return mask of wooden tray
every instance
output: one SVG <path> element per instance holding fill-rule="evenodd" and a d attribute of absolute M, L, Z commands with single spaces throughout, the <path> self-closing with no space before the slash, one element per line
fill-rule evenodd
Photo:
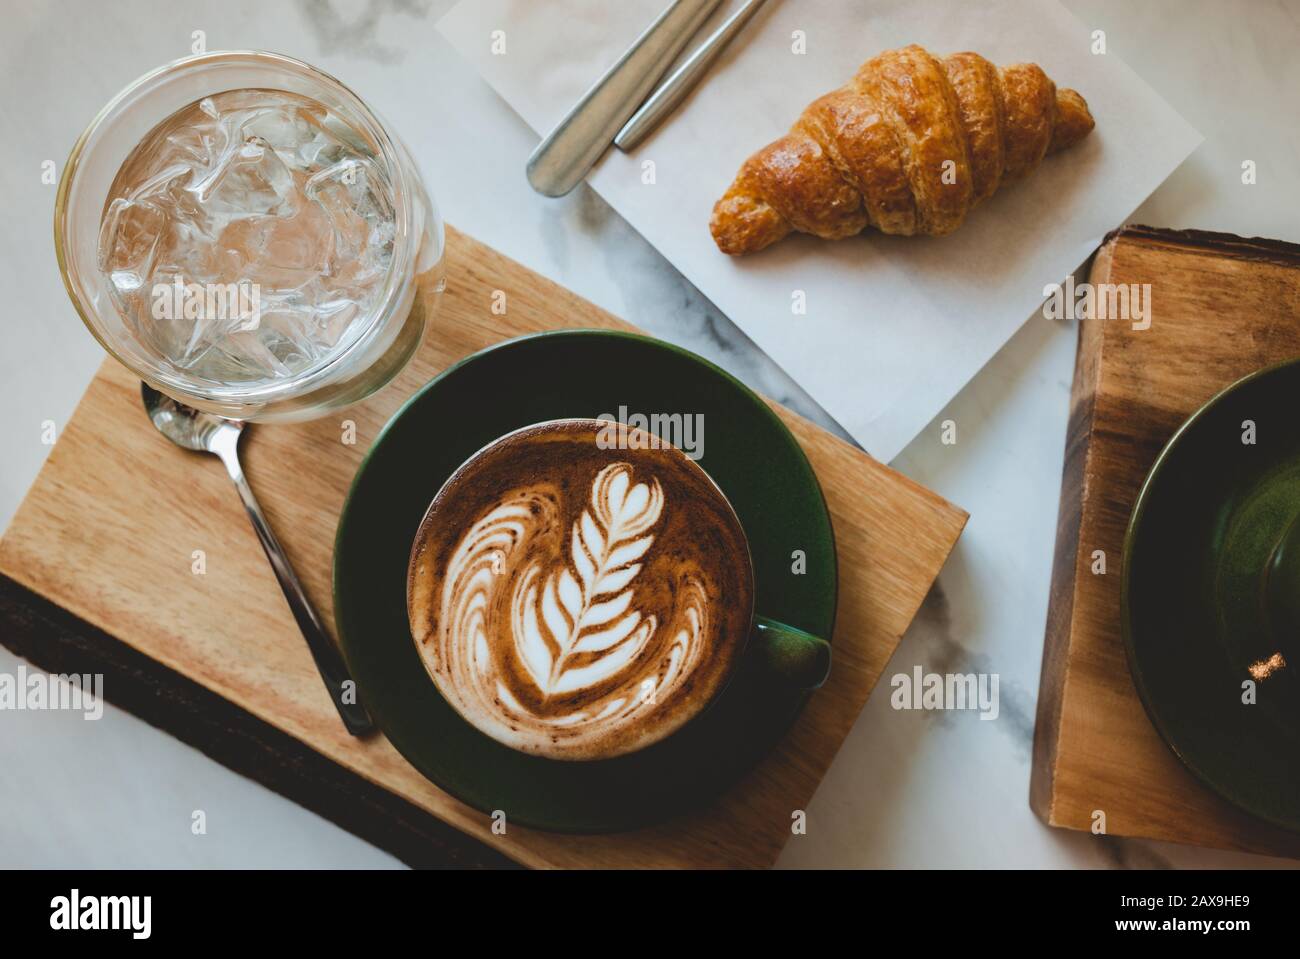
<path fill-rule="evenodd" d="M 1035 737 L 1030 805 L 1048 825 L 1091 830 L 1096 810 L 1105 812 L 1106 833 L 1300 857 L 1300 837 L 1256 820 L 1222 800 L 1182 766 L 1151 725 L 1132 683 L 1121 639 L 1119 615 L 1122 540 L 1138 490 L 1158 452 L 1185 418 L 1222 388 L 1249 372 L 1300 353 L 1300 246 L 1225 234 L 1128 227 L 1109 237 L 1092 264 L 1090 283 L 1150 284 L 1151 326 L 1141 331 L 1125 320 L 1094 320 L 1081 322 L 1069 422 Z M 1092 574 L 1095 550 L 1105 551 L 1106 575 Z"/>
<path fill-rule="evenodd" d="M 185 453 L 158 437 L 141 410 L 137 380 L 112 360 L 101 367 L 0 544 L 0 611 L 7 613 L 0 640 L 50 670 L 105 671 L 105 696 L 415 864 L 517 862 L 535 866 L 768 866 L 791 835 L 791 811 L 805 807 L 958 537 L 965 513 L 784 408 L 776 408 L 805 448 L 825 490 L 837 541 L 840 572 L 834 671 L 782 744 L 742 782 L 710 807 L 653 828 L 618 835 L 574 837 L 510 827 L 506 835 L 492 835 L 490 819 L 432 786 L 380 736 L 361 743 L 344 733 L 234 491 L 217 461 Z M 563 326 L 632 327 L 467 236 L 448 231 L 449 289 L 421 351 L 398 380 L 362 405 L 305 425 L 254 428 L 245 439 L 245 470 L 305 586 L 332 629 L 330 578 L 334 526 L 348 486 L 366 447 L 405 398 L 437 372 L 471 352 L 515 335 Z M 204 550 L 206 575 L 192 573 L 193 551 Z M 493 315 L 494 291 L 505 291 L 506 313 Z M 438 819 L 491 846 L 461 840 Z M 355 424 L 356 444 L 342 442 L 348 421 Z"/>

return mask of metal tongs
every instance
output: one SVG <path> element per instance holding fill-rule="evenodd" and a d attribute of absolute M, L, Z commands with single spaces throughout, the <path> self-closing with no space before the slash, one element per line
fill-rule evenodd
<path fill-rule="evenodd" d="M 529 158 L 526 169 L 530 185 L 543 195 L 559 197 L 574 189 L 612 142 L 625 152 L 634 148 L 683 100 L 730 41 L 749 21 L 765 0 L 748 0 L 691 54 L 659 87 L 654 87 L 693 36 L 720 5 L 722 0 L 674 0 L 539 144 Z"/>

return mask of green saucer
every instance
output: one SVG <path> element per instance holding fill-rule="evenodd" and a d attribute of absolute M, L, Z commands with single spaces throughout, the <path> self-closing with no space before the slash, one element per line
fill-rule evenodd
<path fill-rule="evenodd" d="M 1247 376 L 1222 392 L 1185 422 L 1158 457 L 1138 497 L 1125 538 L 1122 591 L 1122 628 L 1134 682 L 1154 725 L 1182 762 L 1211 788 L 1242 809 L 1278 826 L 1300 831 L 1300 423 L 1300 361 L 1291 361 Z M 1243 703 L 1247 682 L 1253 683 L 1254 704 Z"/>
<path fill-rule="evenodd" d="M 409 631 L 405 605 L 405 581 L 410 545 L 431 499 L 454 469 L 486 443 L 521 426 L 552 419 L 631 413 L 703 414 L 703 466 L 729 498 L 745 528 L 753 559 L 757 613 L 829 639 L 835 618 L 837 573 L 832 527 L 817 479 L 797 442 L 768 406 L 733 377 L 692 353 L 644 336 L 577 329 L 522 337 L 473 355 L 426 384 L 389 422 L 362 463 L 343 508 L 334 549 L 334 601 L 340 644 L 365 704 L 393 745 L 434 784 L 488 814 L 501 809 L 510 823 L 560 831 L 604 832 L 635 828 L 704 803 L 738 779 L 786 733 L 808 696 L 770 688 L 753 657 L 747 657 L 714 703 L 675 735 L 640 752 L 610 760 L 586 763 L 552 761 L 516 752 L 472 728 L 441 698 L 419 658 Z M 803 551 L 805 572 L 794 573 L 795 551 Z"/>

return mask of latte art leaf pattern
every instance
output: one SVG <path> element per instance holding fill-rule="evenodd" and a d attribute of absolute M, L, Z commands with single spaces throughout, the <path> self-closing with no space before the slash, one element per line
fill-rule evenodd
<path fill-rule="evenodd" d="M 598 759 L 621 755 L 664 738 L 684 724 L 720 689 L 749 628 L 753 599 L 742 529 L 706 474 L 678 450 L 630 445 L 613 456 L 595 441 L 604 421 L 576 420 L 540 424 L 504 438 L 461 468 L 440 490 L 417 536 L 407 588 L 412 632 L 425 665 L 446 702 L 486 735 L 516 749 L 556 759 Z"/>
<path fill-rule="evenodd" d="M 663 492 L 658 482 L 632 484 L 631 468 L 619 462 L 602 469 L 592 486 L 590 507 L 572 527 L 569 546 L 569 565 L 544 578 L 540 563 L 529 568 L 516 585 L 512 606 L 513 632 L 519 656 L 543 696 L 579 690 L 611 678 L 640 655 L 657 629 L 654 614 L 644 615 L 633 606 L 634 581 L 642 566 L 639 561 L 654 542 L 653 529 L 663 510 Z"/>

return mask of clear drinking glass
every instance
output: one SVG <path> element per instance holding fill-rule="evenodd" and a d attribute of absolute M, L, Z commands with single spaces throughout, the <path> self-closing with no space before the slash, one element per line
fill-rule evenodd
<path fill-rule="evenodd" d="M 107 351 L 150 385 L 186 404 L 233 419 L 282 422 L 308 419 L 367 397 L 394 377 L 414 354 L 444 286 L 444 225 L 406 148 L 360 98 L 339 81 L 299 60 L 261 51 L 225 51 L 187 57 L 161 67 L 133 82 L 105 107 L 76 142 L 61 176 L 55 208 L 55 246 L 64 283 L 82 320 Z M 201 99 L 232 90 L 281 90 L 316 100 L 357 133 L 391 185 L 394 217 L 391 259 L 372 307 L 351 321 L 338 349 L 288 376 L 256 382 L 220 382 L 182 367 L 139 336 L 116 307 L 108 278 L 98 268 L 99 233 L 113 183 L 126 158 L 154 127 L 177 111 Z"/>

